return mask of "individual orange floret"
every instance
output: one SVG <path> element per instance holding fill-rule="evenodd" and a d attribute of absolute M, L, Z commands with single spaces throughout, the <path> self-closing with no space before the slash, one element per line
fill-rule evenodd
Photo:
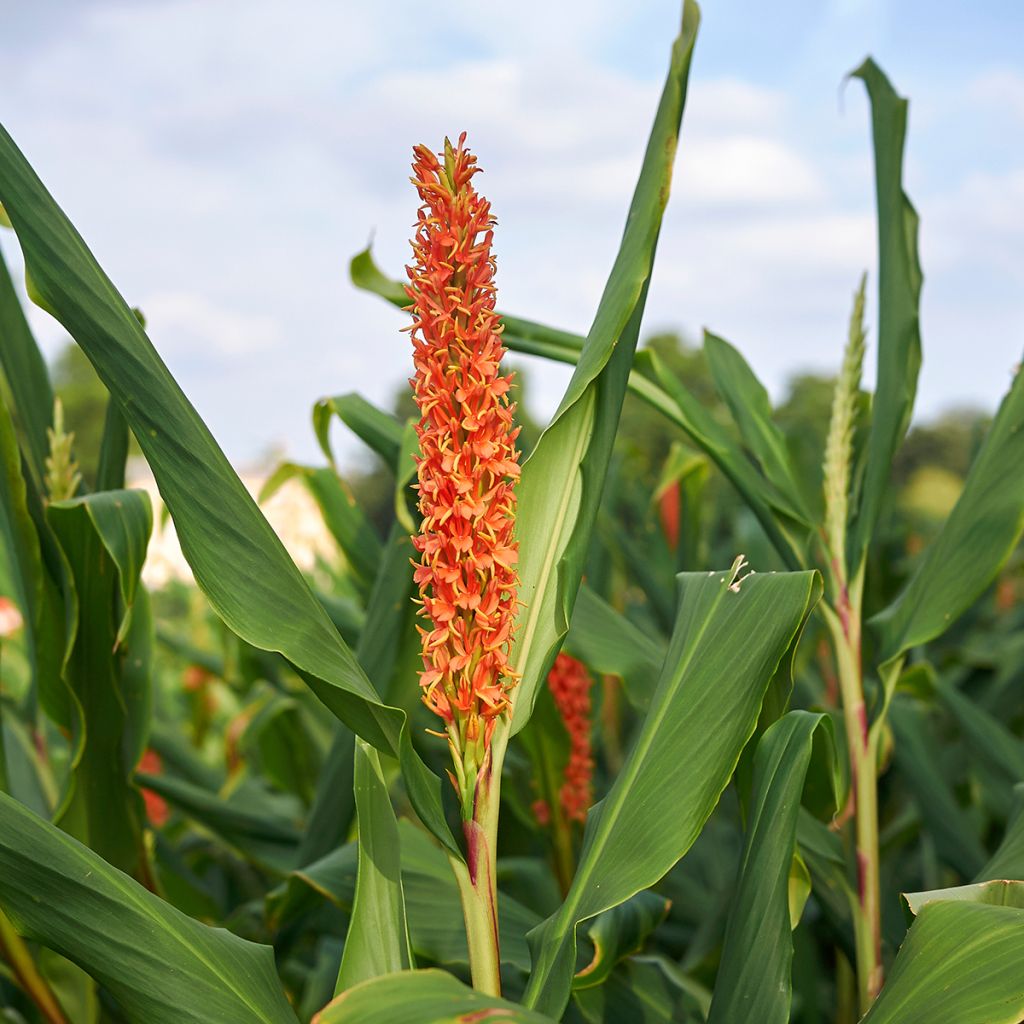
<path fill-rule="evenodd" d="M 422 201 L 412 245 L 415 263 L 407 268 L 415 374 L 411 382 L 421 418 L 419 424 L 418 491 L 422 525 L 414 544 L 420 558 L 413 564 L 426 625 L 421 630 L 423 667 L 420 680 L 426 705 L 444 720 L 464 793 L 483 763 L 497 719 L 507 710 L 515 677 L 508 664 L 518 586 L 514 483 L 520 474 L 509 377 L 499 373 L 504 352 L 500 321 L 495 311 L 495 262 L 491 249 L 494 221 L 488 201 L 475 191 L 476 158 L 466 150 L 464 133 L 454 148 L 447 139 L 440 158 L 424 146 L 415 147 L 412 179 Z"/>

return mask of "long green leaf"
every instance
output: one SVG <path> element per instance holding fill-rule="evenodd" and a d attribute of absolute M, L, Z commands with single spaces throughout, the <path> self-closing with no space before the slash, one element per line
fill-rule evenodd
<path fill-rule="evenodd" d="M 969 817 L 956 801 L 953 791 L 942 773 L 938 747 L 919 708 L 899 696 L 893 703 L 889 715 L 895 739 L 894 755 L 898 772 L 909 787 L 928 831 L 941 858 L 966 878 L 972 877 L 985 862 L 985 852 Z"/>
<path fill-rule="evenodd" d="M 157 794 L 194 821 L 256 863 L 280 872 L 291 870 L 295 863 L 299 832 L 294 822 L 265 804 L 257 811 L 243 805 L 236 799 L 222 797 L 200 786 L 168 774 L 150 775 L 140 773 L 135 777 L 138 783 Z"/>
<path fill-rule="evenodd" d="M 54 398 L 42 353 L 35 342 L 14 288 L 7 266 L 0 250 L 0 399 L 9 405 L 35 487 L 40 487 L 45 477 L 45 461 L 49 448 L 47 432 L 52 423 Z"/>
<path fill-rule="evenodd" d="M 978 762 L 989 766 L 995 775 L 1004 779 L 1010 788 L 1024 781 L 1024 743 L 1000 720 L 963 694 L 947 680 L 939 679 L 936 683 L 936 692 L 941 701 L 957 722 L 971 752 Z"/>
<path fill-rule="evenodd" d="M 771 483 L 759 473 L 728 432 L 669 369 L 653 350 L 644 350 L 638 363 L 650 375 L 638 378 L 637 387 L 650 403 L 684 431 L 693 443 L 710 457 L 742 497 L 759 522 L 776 551 L 789 569 L 800 569 L 807 564 L 800 537 L 793 535 L 791 528 L 780 515 L 790 516 L 791 501 L 784 495 L 780 495 Z"/>
<path fill-rule="evenodd" d="M 788 514 L 810 527 L 810 515 L 803 502 L 801 487 L 791 462 L 784 435 L 774 421 L 768 393 L 738 350 L 723 339 L 705 331 L 704 351 L 718 392 L 727 405 L 746 447 L 759 464 L 765 477 L 789 505 Z"/>
<path fill-rule="evenodd" d="M 388 539 L 382 549 L 379 571 L 370 595 L 356 651 L 356 658 L 378 690 L 388 697 L 408 681 L 404 678 L 398 680 L 395 667 L 403 635 L 415 610 L 411 600 L 412 578 L 410 563 L 414 553 L 409 535 L 397 524 L 393 524 Z M 354 737 L 351 731 L 340 722 L 318 780 L 316 793 L 299 854 L 299 864 L 308 864 L 318 859 L 343 842 L 348 833 L 355 810 L 353 794 Z"/>
<path fill-rule="evenodd" d="M 680 575 L 676 625 L 657 689 L 637 740 L 609 793 L 589 814 L 578 870 L 563 906 L 530 936 L 535 963 L 525 998 L 527 1004 L 557 1016 L 565 1006 L 575 962 L 576 925 L 657 882 L 685 853 L 697 837 L 724 790 L 755 727 L 766 687 L 795 641 L 821 590 L 817 573 L 753 575 L 737 584 L 738 559 L 731 572 Z"/>
<path fill-rule="evenodd" d="M 401 852 L 402 883 L 412 950 L 417 957 L 438 964 L 468 967 L 469 961 L 465 927 L 457 885 L 447 857 L 424 831 L 403 818 L 398 824 Z M 292 923 L 324 899 L 345 912 L 351 912 L 355 893 L 356 843 L 338 848 L 316 862 L 293 872 L 285 883 L 268 895 L 267 912 L 272 924 L 279 926 Z M 499 945 L 502 963 L 511 965 L 525 974 L 530 968 L 530 957 L 525 934 L 539 922 L 539 916 L 499 889 Z"/>
<path fill-rule="evenodd" d="M 1024 910 L 960 901 L 941 901 L 925 905 L 909 931 L 882 992 L 863 1020 L 863 1024 L 1018 1024 L 1024 1017 Z"/>
<path fill-rule="evenodd" d="M 413 968 L 414 963 L 410 945 L 401 872 L 401 847 L 396 820 L 377 751 L 358 739 L 355 748 L 355 766 L 354 777 L 359 835 L 358 871 L 351 919 L 335 990 L 336 994 L 376 977 Z"/>
<path fill-rule="evenodd" d="M 559 407 L 524 466 L 519 487 L 517 526 L 521 605 L 510 661 L 522 678 L 513 693 L 513 734 L 527 723 L 545 673 L 566 634 L 605 477 L 637 341 L 663 213 L 666 207 L 699 17 L 697 4 L 686 0 L 681 31 L 673 46 L 670 68 L 648 144 L 620 248 L 571 381 Z"/>
<path fill-rule="evenodd" d="M 15 426 L 5 403 L 0 400 L 0 592 L 17 606 L 24 622 L 27 655 L 34 682 L 38 676 L 37 651 L 37 635 L 44 597 L 43 566 L 39 538 L 29 512 L 27 487 L 22 472 L 22 460 L 15 433 Z"/>
<path fill-rule="evenodd" d="M 772 725 L 759 740 L 754 760 L 754 779 L 745 845 L 707 1024 L 722 1024 L 755 1019 L 761 1024 L 784 1024 L 789 1021 L 792 996 L 791 976 L 793 949 L 789 883 L 795 849 L 798 815 L 816 738 L 826 743 L 828 763 L 833 762 L 831 721 L 827 716 L 794 710 Z"/>
<path fill-rule="evenodd" d="M 314 1024 L 468 1024 L 472 1021 L 500 1020 L 504 1024 L 555 1024 L 552 1019 L 497 997 L 488 996 L 470 989 L 451 975 L 438 970 L 404 972 L 369 981 L 342 994 L 314 1018 Z"/>
<path fill-rule="evenodd" d="M 645 633 L 612 607 L 585 583 L 581 586 L 572 617 L 565 648 L 584 662 L 591 671 L 604 675 L 614 675 L 623 680 L 625 692 L 633 705 L 643 711 L 649 706 L 665 656 L 664 641 L 657 640 Z"/>
<path fill-rule="evenodd" d="M 103 861 L 98 855 L 0 793 L 0 906 L 22 933 L 72 960 L 109 990 L 131 1024 L 293 1024 L 296 1019 L 277 981 L 272 951 L 192 920 Z"/>
<path fill-rule="evenodd" d="M 889 484 L 893 456 L 908 427 L 914 402 L 921 359 L 919 324 L 919 303 L 922 278 L 917 249 L 918 217 L 902 187 L 902 167 L 907 118 L 908 101 L 898 96 L 885 75 L 870 58 L 850 74 L 864 81 L 870 99 L 874 150 L 878 235 L 879 285 L 877 378 L 860 503 L 852 540 L 852 565 L 858 565 L 870 540 Z"/>
<path fill-rule="evenodd" d="M 65 664 L 65 678 L 80 707 L 83 718 L 75 736 L 71 794 L 60 818 L 62 825 L 113 864 L 130 873 L 137 870 L 141 848 L 141 828 L 136 797 L 128 780 L 135 763 L 129 760 L 140 746 L 134 729 L 145 728 L 149 700 L 147 680 L 142 687 L 124 684 L 138 682 L 130 661 L 140 653 L 126 648 L 152 523 L 151 507 L 146 492 L 125 490 L 98 493 L 49 505 L 46 517 L 67 558 L 77 598 L 69 610 L 68 634 L 74 639 Z"/>
<path fill-rule="evenodd" d="M 869 620 L 879 642 L 879 663 L 883 663 L 940 635 L 974 603 L 1015 549 L 1024 529 L 1024 376 L 1018 372 L 971 467 L 962 492 L 936 540 L 929 546 L 907 586 L 887 608 Z"/>
<path fill-rule="evenodd" d="M 1024 782 L 1014 787 L 1014 801 L 1004 837 L 991 857 L 975 876 L 976 882 L 995 879 L 1024 879 Z"/>
<path fill-rule="evenodd" d="M 603 985 L 609 978 L 617 965 L 629 955 L 640 952 L 649 936 L 665 919 L 670 907 L 669 900 L 650 891 L 642 891 L 623 903 L 598 916 L 588 930 L 588 937 L 594 948 L 592 961 L 574 975 L 572 988 L 575 992 Z"/>
<path fill-rule="evenodd" d="M 389 468 L 394 468 L 398 460 L 402 436 L 402 426 L 394 416 L 379 409 L 357 394 L 347 394 L 319 400 L 313 408 L 313 420 L 314 430 L 321 448 L 331 464 L 336 464 L 329 434 L 332 416 L 336 415 L 365 443 L 378 454 Z"/>

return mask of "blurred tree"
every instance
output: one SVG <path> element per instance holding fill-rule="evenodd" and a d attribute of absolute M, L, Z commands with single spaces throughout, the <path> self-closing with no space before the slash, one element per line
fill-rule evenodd
<path fill-rule="evenodd" d="M 894 468 L 894 479 L 901 488 L 920 470 L 930 466 L 939 467 L 964 479 L 991 422 L 991 416 L 974 409 L 956 409 L 943 414 L 933 422 L 913 427 L 896 456 Z"/>

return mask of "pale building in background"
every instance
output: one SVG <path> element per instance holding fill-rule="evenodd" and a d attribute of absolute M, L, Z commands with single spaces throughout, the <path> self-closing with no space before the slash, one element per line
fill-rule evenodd
<path fill-rule="evenodd" d="M 315 501 L 299 479 L 287 480 L 261 507 L 264 514 L 293 559 L 302 571 L 312 571 L 319 557 L 329 561 L 336 561 L 339 553 L 335 542 L 325 525 Z M 194 582 L 191 570 L 183 555 L 172 520 L 166 515 L 156 482 L 145 463 L 130 474 L 129 486 L 147 491 L 153 506 L 153 530 L 142 574 L 143 583 L 151 589 L 158 589 L 173 581 Z M 239 477 L 255 499 L 267 480 L 267 473 L 243 473 Z"/>

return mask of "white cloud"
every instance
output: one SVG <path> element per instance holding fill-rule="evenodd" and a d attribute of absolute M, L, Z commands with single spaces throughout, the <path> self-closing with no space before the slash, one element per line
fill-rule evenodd
<path fill-rule="evenodd" d="M 825 189 L 817 171 L 810 162 L 792 148 L 774 139 L 741 134 L 713 138 L 686 136 L 677 188 L 683 203 L 691 204 L 739 205 L 790 202 L 816 202 L 824 197 Z"/>
<path fill-rule="evenodd" d="M 383 404 L 408 373 L 408 350 L 398 314 L 347 286 L 345 264 L 375 228 L 379 261 L 394 274 L 406 259 L 415 200 L 407 178 L 411 144 L 467 129 L 486 172 L 480 180 L 498 215 L 499 287 L 505 309 L 585 332 L 613 261 L 659 93 L 667 46 L 651 46 L 631 71 L 609 59 L 634 12 L 609 0 L 580 4 L 445 5 L 424 25 L 421 8 L 398 0 L 395 8 L 307 0 L 287 9 L 275 0 L 165 0 L 158 4 L 96 3 L 63 34 L 42 35 L 22 54 L 5 48 L 5 115 L 15 136 L 126 297 L 146 311 L 154 341 L 232 456 L 247 457 L 282 436 L 299 455 L 314 456 L 308 409 L 319 395 L 358 389 Z M 840 118 L 833 96 L 849 60 L 834 65 L 814 88 L 772 72 L 772 87 L 735 73 L 747 63 L 696 59 L 677 171 L 649 303 L 648 327 L 708 325 L 736 341 L 777 393 L 788 373 L 806 364 L 832 368 L 839 360 L 851 290 L 861 269 L 875 262 L 868 129 L 859 100 Z M 1012 331 L 1021 271 L 1022 179 L 991 168 L 972 149 L 963 156 L 967 171 L 918 195 L 916 167 L 910 181 L 924 220 L 927 385 L 935 395 L 961 395 L 954 343 L 969 322 Z M 1021 93 L 1020 75 L 1006 71 L 976 78 L 960 114 L 939 108 L 933 129 L 914 111 L 907 160 L 936 164 L 921 141 L 928 131 L 957 132 L 955 117 L 983 107 L 1003 131 Z M 565 371 L 538 363 L 532 392 L 551 410 L 564 383 Z M 824 18 L 829 26 L 853 24 L 845 1 Z M 983 284 L 969 274 L 971 263 L 989 268 Z M 59 329 L 43 326 L 51 351 Z M 993 366 L 1004 357 L 992 341 Z"/>
<path fill-rule="evenodd" d="M 270 316 L 225 309 L 199 294 L 183 292 L 157 292 L 144 297 L 141 307 L 147 321 L 147 331 L 156 343 L 170 352 L 220 358 L 240 358 L 263 355 L 283 346 L 284 340 L 281 325 Z"/>
<path fill-rule="evenodd" d="M 1019 121 L 1024 122 L 1024 75 L 1017 71 L 1003 68 L 985 72 L 968 85 L 966 94 L 968 99 L 976 103 L 995 108 L 1004 116 L 1011 115 Z"/>

